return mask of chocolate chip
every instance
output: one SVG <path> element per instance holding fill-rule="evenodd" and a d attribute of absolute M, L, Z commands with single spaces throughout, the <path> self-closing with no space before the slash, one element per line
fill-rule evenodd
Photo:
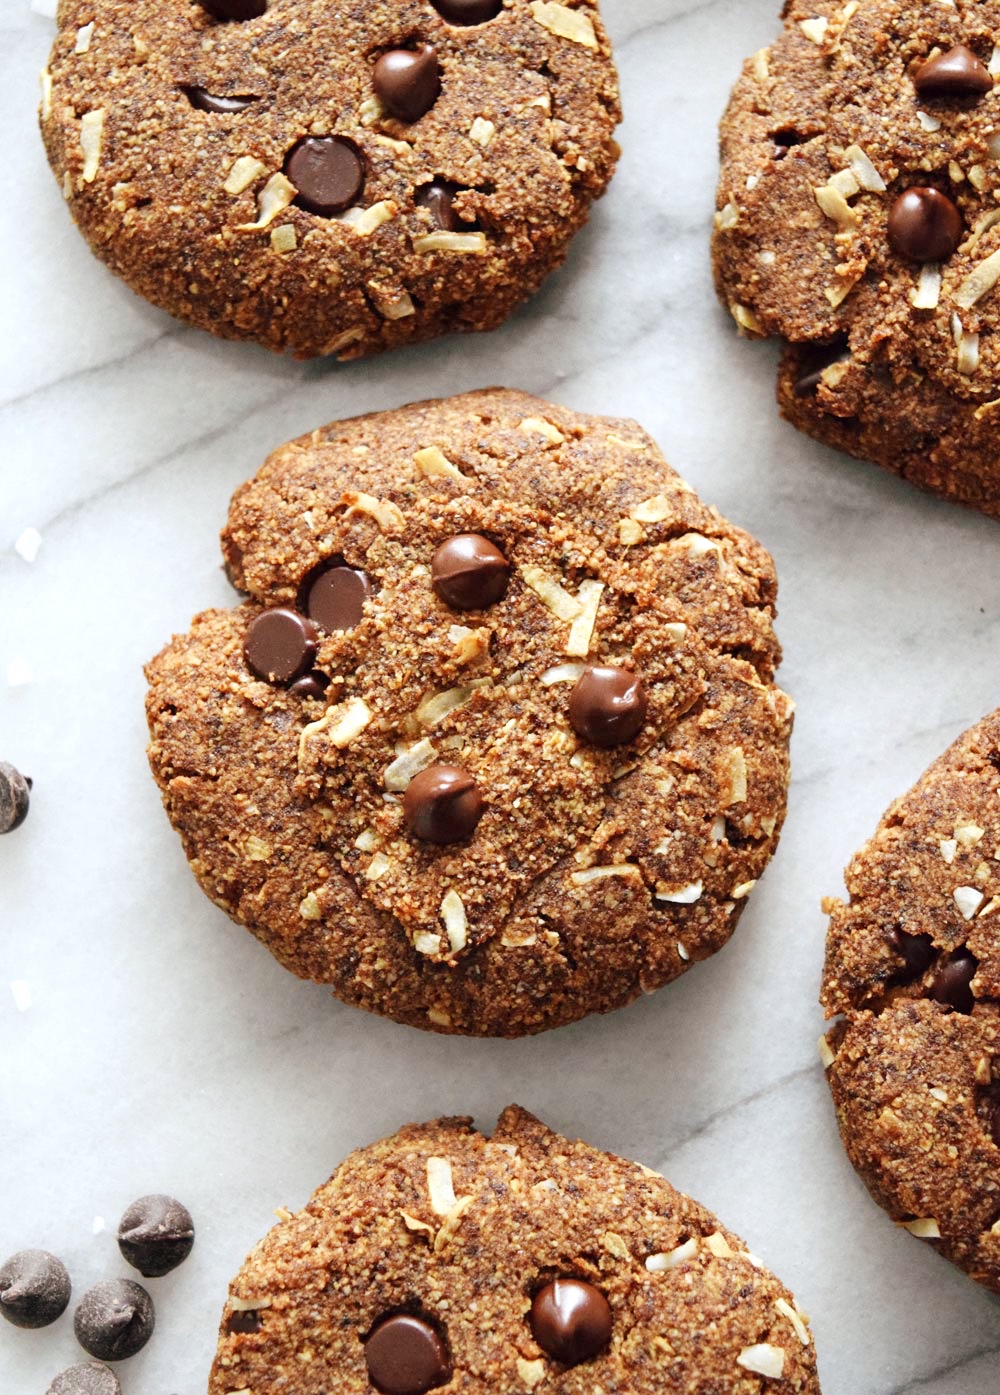
<path fill-rule="evenodd" d="M 311 620 L 295 611 L 285 608 L 275 608 L 261 613 L 252 621 L 245 637 L 244 654 L 247 664 L 256 675 L 272 683 L 284 685 L 303 675 L 311 666 L 316 654 L 318 645 L 318 632 Z"/>
<path fill-rule="evenodd" d="M 914 77 L 915 88 L 921 97 L 949 96 L 977 96 L 993 90 L 993 80 L 987 68 L 973 51 L 964 45 L 958 45 L 924 63 Z"/>
<path fill-rule="evenodd" d="M 60 1317 L 69 1303 L 71 1286 L 66 1268 L 58 1258 L 46 1251 L 29 1249 L 16 1253 L 0 1267 L 0 1314 L 16 1327 L 39 1328 L 50 1325 Z"/>
<path fill-rule="evenodd" d="M 932 187 L 914 186 L 904 191 L 894 202 L 888 216 L 888 234 L 891 247 L 899 256 L 921 263 L 944 260 L 952 255 L 962 240 L 965 229 L 960 211 L 950 198 Z"/>
<path fill-rule="evenodd" d="M 88 1362 L 75 1365 L 56 1376 L 47 1389 L 46 1395 L 121 1395 L 120 1383 L 114 1373 L 106 1366 L 93 1362 Z"/>
<path fill-rule="evenodd" d="M 205 112 L 220 114 L 230 114 L 243 111 L 258 99 L 250 96 L 237 96 L 215 95 L 200 87 L 183 88 L 192 107 Z"/>
<path fill-rule="evenodd" d="M 819 386 L 827 369 L 837 364 L 849 361 L 851 354 L 846 338 L 841 336 L 829 344 L 806 348 L 801 352 L 800 363 L 800 376 L 794 383 L 793 392 L 796 397 L 801 398 L 812 395 Z"/>
<path fill-rule="evenodd" d="M 323 698 L 329 686 L 329 681 L 324 674 L 317 671 L 313 671 L 291 684 L 288 690 L 290 694 L 304 700 L 318 700 Z"/>
<path fill-rule="evenodd" d="M 609 667 L 589 667 L 573 688 L 569 702 L 569 720 L 580 738 L 598 747 L 612 748 L 632 741 L 642 728 L 647 712 L 648 702 L 641 680 L 627 668 Z"/>
<path fill-rule="evenodd" d="M 166 1195 L 152 1194 L 141 1198 L 131 1204 L 122 1216 L 117 1235 L 119 1249 L 127 1262 L 146 1277 L 161 1277 L 180 1265 L 189 1255 L 194 1243 L 194 1224 L 189 1211 L 179 1201 Z"/>
<path fill-rule="evenodd" d="M 567 1366 L 575 1366 L 594 1357 L 608 1345 L 611 1338 L 613 1322 L 611 1309 L 604 1295 L 591 1284 L 576 1279 L 558 1279 L 544 1286 L 536 1295 L 532 1304 L 530 1318 L 534 1339 L 547 1355 Z"/>
<path fill-rule="evenodd" d="M 437 595 L 448 605 L 459 610 L 484 609 L 498 602 L 506 593 L 510 572 L 509 563 L 497 547 L 486 538 L 475 534 L 462 534 L 452 538 L 438 547 L 432 560 L 432 584 Z"/>
<path fill-rule="evenodd" d="M 341 136 L 326 137 L 305 137 L 293 147 L 285 163 L 285 173 L 297 192 L 296 203 L 301 207 L 320 216 L 333 216 L 354 204 L 362 193 L 365 182 L 365 166 L 363 158 L 354 143 Z"/>
<path fill-rule="evenodd" d="M 0 761 L 0 835 L 14 831 L 23 823 L 27 816 L 29 809 L 31 781 L 25 777 L 13 766 L 8 763 Z"/>
<path fill-rule="evenodd" d="M 912 934 L 898 929 L 891 930 L 887 938 L 891 946 L 903 959 L 903 966 L 896 976 L 897 980 L 904 983 L 911 982 L 923 975 L 934 961 L 936 953 L 931 936 L 926 934 Z"/>
<path fill-rule="evenodd" d="M 497 16 L 503 8 L 502 0 L 430 0 L 434 7 L 445 20 L 454 25 L 469 26 L 488 22 Z"/>
<path fill-rule="evenodd" d="M 415 122 L 432 108 L 440 93 L 440 69 L 436 50 L 432 45 L 426 44 L 416 50 L 396 49 L 385 53 L 378 60 L 373 71 L 373 84 L 375 92 L 390 115 L 406 123 Z"/>
<path fill-rule="evenodd" d="M 458 186 L 442 180 L 435 180 L 419 187 L 415 193 L 416 206 L 428 209 L 435 224 L 439 229 L 453 231 L 460 227 L 460 221 L 453 210 L 453 197 L 458 190 Z M 468 224 L 462 226 L 473 227 Z"/>
<path fill-rule="evenodd" d="M 105 1361 L 122 1360 L 134 1355 L 144 1347 L 151 1337 L 155 1323 L 153 1304 L 149 1294 L 141 1285 L 129 1280 L 118 1279 L 99 1283 L 85 1293 L 74 1314 L 74 1330 L 80 1345 L 91 1355 Z"/>
<path fill-rule="evenodd" d="M 199 0 L 203 8 L 215 18 L 224 21 L 246 21 L 263 15 L 267 8 L 267 0 Z"/>
<path fill-rule="evenodd" d="M 251 1309 L 232 1312 L 227 1320 L 227 1328 L 230 1333 L 237 1334 L 255 1334 L 262 1330 L 263 1325 L 259 1310 Z"/>
<path fill-rule="evenodd" d="M 420 1395 L 449 1381 L 452 1372 L 443 1341 L 434 1328 L 419 1318 L 406 1314 L 398 1314 L 381 1321 L 365 1342 L 365 1356 L 371 1383 L 385 1395 Z"/>
<path fill-rule="evenodd" d="M 970 1014 L 975 1004 L 975 999 L 970 986 L 979 966 L 978 961 L 967 949 L 963 948 L 955 951 L 937 973 L 931 983 L 928 992 L 930 998 L 963 1014 Z"/>
<path fill-rule="evenodd" d="M 329 632 L 351 630 L 361 621 L 364 603 L 371 593 L 370 581 L 364 572 L 342 565 L 336 565 L 321 572 L 308 586 L 304 608 L 311 619 L 323 629 Z"/>
<path fill-rule="evenodd" d="M 415 776 L 406 789 L 403 802 L 403 816 L 406 827 L 417 838 L 437 844 L 448 844 L 460 841 L 473 833 L 483 812 L 483 800 L 475 780 L 470 774 L 456 767 L 441 764 L 431 766 Z"/>

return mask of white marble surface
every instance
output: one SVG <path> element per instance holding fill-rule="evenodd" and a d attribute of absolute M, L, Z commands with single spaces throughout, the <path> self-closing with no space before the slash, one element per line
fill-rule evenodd
<path fill-rule="evenodd" d="M 190 1262 L 154 1284 L 160 1326 L 148 1350 L 120 1370 L 126 1395 L 202 1395 L 227 1281 L 280 1204 L 299 1206 L 346 1152 L 410 1119 L 468 1110 L 486 1128 L 512 1097 L 557 1127 L 655 1166 L 720 1213 L 791 1285 L 814 1319 L 825 1395 L 994 1395 L 1000 1383 L 1000 1306 L 920 1244 L 894 1228 L 868 1198 L 841 1151 L 815 1045 L 821 1024 L 816 998 L 824 934 L 819 898 L 839 890 L 841 868 L 886 806 L 959 731 L 998 702 L 994 645 L 1000 637 L 1000 526 L 941 504 L 802 439 L 775 419 L 772 349 L 739 342 L 711 295 L 706 248 L 715 173 L 715 124 L 740 60 L 775 34 L 777 0 L 606 0 L 627 104 L 622 169 L 563 273 L 498 335 L 440 343 L 370 363 L 294 365 L 187 330 L 139 302 L 94 261 L 72 227 L 34 130 L 35 83 L 53 28 L 23 0 L 1 0 L 0 90 L 7 175 L 0 211 L 4 328 L 0 393 L 0 752 L 36 779 L 30 821 L 0 845 L 0 1252 L 43 1245 L 66 1257 L 77 1287 L 123 1271 L 112 1236 L 123 1205 L 146 1190 L 174 1190 L 196 1213 L 199 1240 Z M 198 609 L 230 600 L 214 541 L 231 492 L 278 442 L 334 417 L 500 381 L 547 394 L 573 407 L 636 415 L 700 491 L 774 550 L 782 585 L 783 683 L 799 702 L 790 817 L 780 851 L 728 950 L 678 984 L 616 1015 L 521 1043 L 470 1043 L 424 1036 L 341 1006 L 289 976 L 196 890 L 145 767 L 141 664 Z M 7 1395 L 42 1395 L 52 1374 L 77 1356 L 68 1316 L 47 1332 L 0 1331 L 0 1389 Z M 31 565 L 12 546 L 29 524 L 44 538 Z M 4 674 L 18 657 L 31 667 L 33 683 L 11 689 Z M 19 1011 L 8 983 L 27 983 L 31 1006 Z"/>

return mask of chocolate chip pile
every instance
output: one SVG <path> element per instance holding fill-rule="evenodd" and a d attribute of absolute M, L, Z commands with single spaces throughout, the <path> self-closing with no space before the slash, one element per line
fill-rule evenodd
<path fill-rule="evenodd" d="M 28 814 L 32 781 L 23 775 L 12 765 L 6 762 L 0 761 L 0 835 L 13 831 L 22 825 Z"/>

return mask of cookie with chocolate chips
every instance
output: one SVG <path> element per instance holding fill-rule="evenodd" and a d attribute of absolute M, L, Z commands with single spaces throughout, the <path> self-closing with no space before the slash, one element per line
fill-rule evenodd
<path fill-rule="evenodd" d="M 1000 163 L 1000 94 L 994 90 L 1000 67 L 1000 3 L 965 4 L 789 0 L 782 36 L 746 62 L 722 123 L 722 167 L 713 242 L 717 290 L 745 335 L 778 337 L 786 343 L 777 381 L 781 412 L 798 429 L 855 456 L 873 461 L 921 487 L 1000 518 Z"/>
<path fill-rule="evenodd" d="M 514 391 L 491 390 L 334 424 L 280 449 L 234 498 L 222 542 L 228 571 L 247 601 L 202 615 L 148 667 L 152 768 L 203 889 L 298 975 L 328 984 L 341 999 L 425 1028 L 511 1037 L 559 1025 L 657 989 L 724 945 L 774 849 L 785 810 L 791 703 L 772 682 L 780 653 L 772 628 L 777 580 L 762 547 L 700 502 L 635 422 L 581 415 Z"/>
<path fill-rule="evenodd" d="M 82 233 L 96 254 L 137 292 L 172 314 L 226 338 L 250 340 L 303 358 L 326 354 L 352 359 L 455 330 L 493 330 L 563 262 L 568 246 L 612 176 L 618 153 L 613 134 L 621 113 L 611 47 L 593 0 L 379 0 L 350 4 L 329 0 L 62 0 L 59 33 L 43 82 L 41 124 L 50 162 Z"/>
<path fill-rule="evenodd" d="M 820 1395 L 815 1353 L 807 1321 L 789 1292 L 714 1216 L 649 1169 L 555 1134 L 521 1108 L 506 1109 L 489 1138 L 473 1130 L 469 1119 L 445 1119 L 413 1126 L 351 1155 L 299 1214 L 287 1216 L 258 1244 L 229 1288 L 208 1395 L 279 1388 L 288 1394 L 419 1395 L 444 1387 L 471 1395 L 547 1390 L 556 1395 L 596 1391 L 730 1395 L 765 1388 L 776 1395 Z"/>
<path fill-rule="evenodd" d="M 832 901 L 823 994 L 826 1013 L 839 1019 L 822 1044 L 844 1145 L 874 1198 L 900 1223 L 995 1292 L 1000 1292 L 1000 802 L 1000 710 L 965 733 L 884 816 L 872 840 L 853 859 L 845 874 L 850 902 Z"/>

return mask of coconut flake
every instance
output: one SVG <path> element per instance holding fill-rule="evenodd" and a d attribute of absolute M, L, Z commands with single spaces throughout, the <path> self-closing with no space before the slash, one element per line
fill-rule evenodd
<path fill-rule="evenodd" d="M 846 149 L 845 156 L 849 163 L 852 172 L 860 188 L 868 192 L 884 192 L 887 186 L 866 152 L 856 143 Z"/>
<path fill-rule="evenodd" d="M 969 921 L 973 918 L 985 899 L 984 893 L 972 886 L 960 886 L 954 890 L 953 895 L 954 902 L 965 920 Z"/>
<path fill-rule="evenodd" d="M 591 643 L 604 588 L 604 584 L 598 581 L 587 579 L 579 585 L 577 598 L 582 611 L 572 624 L 565 648 L 567 655 L 584 658 L 589 654 Z"/>
<path fill-rule="evenodd" d="M 81 178 L 84 183 L 94 182 L 98 171 L 102 149 L 105 118 L 105 108 L 88 111 L 81 117 L 80 134 L 80 143 L 84 158 Z"/>
<path fill-rule="evenodd" d="M 929 310 L 937 309 L 939 303 L 942 281 L 942 274 L 940 265 L 935 263 L 926 263 L 921 268 L 916 286 L 910 293 L 911 303 L 915 309 Z"/>
<path fill-rule="evenodd" d="M 745 1347 L 736 1358 L 737 1363 L 745 1369 L 768 1378 L 781 1379 L 784 1369 L 785 1354 L 783 1349 L 767 1343 Z"/>
<path fill-rule="evenodd" d="M 450 889 L 442 900 L 441 907 L 441 914 L 452 951 L 456 953 L 465 947 L 467 942 L 468 921 L 463 900 L 455 889 Z"/>
<path fill-rule="evenodd" d="M 941 1239 L 941 1233 L 939 1224 L 935 1218 L 922 1218 L 900 1223 L 901 1227 L 918 1238 L 925 1239 Z"/>
<path fill-rule="evenodd" d="M 696 903 L 703 894 L 703 883 L 701 880 L 662 892 L 657 890 L 654 894 L 656 900 L 676 904 L 688 905 Z"/>
<path fill-rule="evenodd" d="M 775 1302 L 775 1308 L 789 1321 L 801 1343 L 805 1346 L 810 1346 L 811 1337 L 802 1315 L 783 1298 L 778 1298 Z"/>
<path fill-rule="evenodd" d="M 526 584 L 541 600 L 546 607 L 559 619 L 566 622 L 573 622 L 582 614 L 582 604 L 575 598 L 553 577 L 542 569 L 532 565 L 523 567 L 521 573 Z"/>
<path fill-rule="evenodd" d="M 427 1183 L 431 1207 L 435 1214 L 443 1217 L 448 1215 L 456 1204 L 456 1196 L 454 1191 L 452 1167 L 448 1159 L 434 1156 L 427 1158 L 426 1169 Z"/>
<path fill-rule="evenodd" d="M 960 286 L 955 297 L 956 304 L 963 309 L 970 309 L 992 289 L 1000 278 L 1000 248 L 977 265 Z"/>
<path fill-rule="evenodd" d="M 423 738 L 396 758 L 384 771 L 383 779 L 386 789 L 391 792 L 400 793 L 405 791 L 413 778 L 435 761 L 437 753 L 434 746 L 427 738 Z"/>
<path fill-rule="evenodd" d="M 566 663 L 548 669 L 540 677 L 541 684 L 546 687 L 564 683 L 576 683 L 582 676 L 586 670 L 586 665 L 579 663 Z"/>
<path fill-rule="evenodd" d="M 698 1241 L 696 1237 L 692 1238 L 668 1252 L 663 1252 L 651 1255 L 645 1260 L 645 1267 L 648 1272 L 654 1273 L 667 1272 L 695 1257 L 698 1251 Z"/>
<path fill-rule="evenodd" d="M 447 477 L 458 480 L 463 480 L 467 478 L 444 454 L 437 446 L 425 448 L 417 452 L 414 457 L 414 461 L 418 475 L 428 478 Z"/>
<path fill-rule="evenodd" d="M 625 877 L 635 875 L 641 875 L 637 865 L 628 863 L 591 867 L 571 874 L 570 880 L 574 885 L 583 886 L 595 881 L 615 877 Z"/>

